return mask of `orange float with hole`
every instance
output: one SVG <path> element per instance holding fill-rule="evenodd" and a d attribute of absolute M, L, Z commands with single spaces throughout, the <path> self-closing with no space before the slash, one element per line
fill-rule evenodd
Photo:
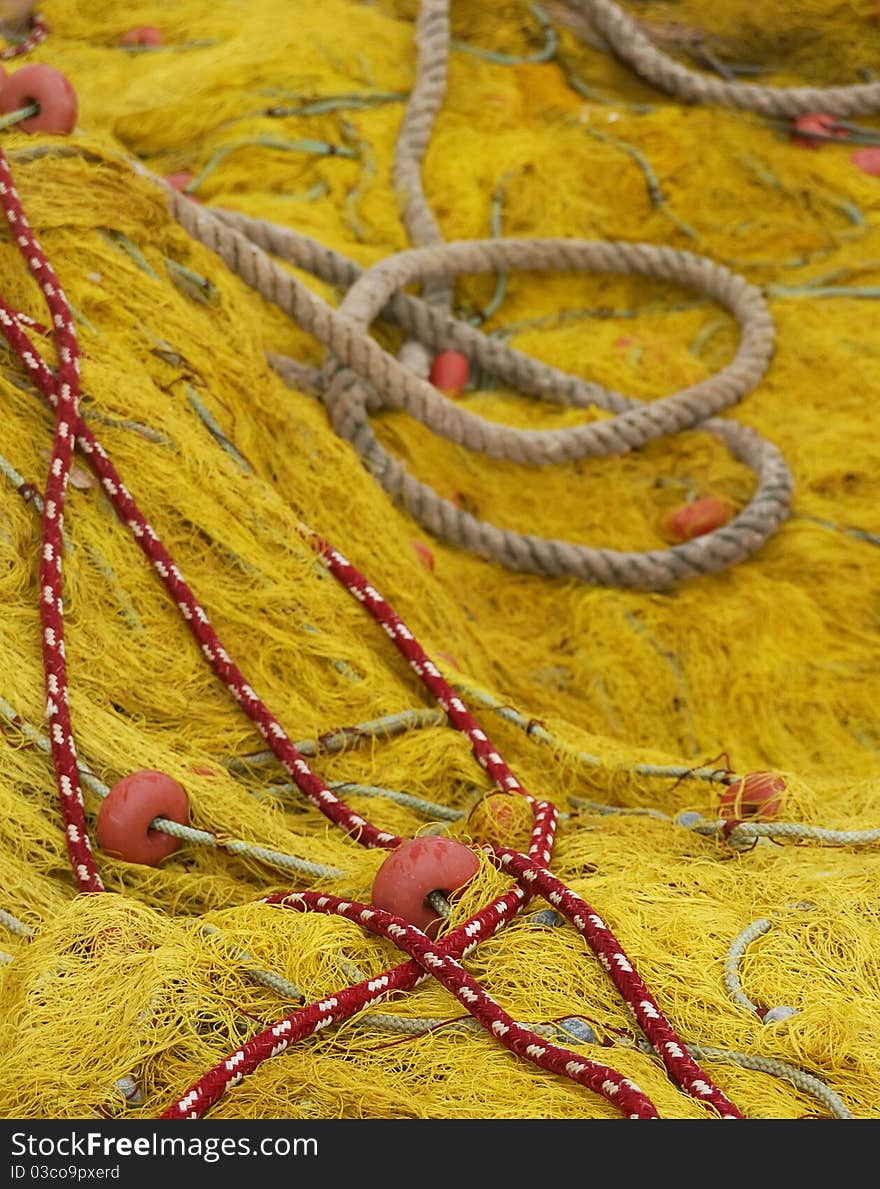
<path fill-rule="evenodd" d="M 466 386 L 469 376 L 469 363 L 467 357 L 457 351 L 444 351 L 435 356 L 431 367 L 429 379 L 431 383 L 448 397 L 453 398 L 461 396 Z"/>
<path fill-rule="evenodd" d="M 767 771 L 756 771 L 740 777 L 725 789 L 720 798 L 720 808 L 722 816 L 729 820 L 758 819 L 766 819 L 774 817 L 779 811 L 786 788 L 786 781 L 777 774 Z"/>
<path fill-rule="evenodd" d="M 725 499 L 714 496 L 706 496 L 686 504 L 681 505 L 668 514 L 663 525 L 663 531 L 666 538 L 674 543 L 682 543 L 715 530 L 728 523 L 732 516 L 732 505 Z"/>
<path fill-rule="evenodd" d="M 15 71 L 6 78 L 0 90 L 0 113 L 7 114 L 35 105 L 39 110 L 35 114 L 21 120 L 14 127 L 28 133 L 41 132 L 60 134 L 69 134 L 75 128 L 78 115 L 78 103 L 76 93 L 70 81 L 59 71 L 45 64 L 30 64 Z"/>
<path fill-rule="evenodd" d="M 454 839 L 432 834 L 407 840 L 390 853 L 376 874 L 372 889 L 372 905 L 402 918 L 434 938 L 443 920 L 427 900 L 428 894 L 438 891 L 448 900 L 474 877 L 480 866 L 479 856 L 466 845 Z"/>
<path fill-rule="evenodd" d="M 178 781 L 163 772 L 152 770 L 139 770 L 128 775 L 113 785 L 99 810 L 96 829 L 98 845 L 108 855 L 133 863 L 154 866 L 180 848 L 180 840 L 149 827 L 155 818 L 164 818 L 185 826 L 189 822 L 189 804 L 187 794 Z"/>

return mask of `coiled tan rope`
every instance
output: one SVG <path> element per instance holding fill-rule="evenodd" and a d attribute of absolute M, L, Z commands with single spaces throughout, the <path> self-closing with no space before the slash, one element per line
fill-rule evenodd
<path fill-rule="evenodd" d="M 199 207 L 169 188 L 171 211 L 190 234 L 217 252 L 240 277 L 316 337 L 328 353 L 320 372 L 278 355 L 269 361 L 290 384 L 315 388 L 326 403 L 334 428 L 356 448 L 368 468 L 391 496 L 437 537 L 514 570 L 575 578 L 594 584 L 660 590 L 686 579 L 717 572 L 753 555 L 788 516 L 793 488 L 791 473 L 777 449 L 749 429 L 716 416 L 749 393 L 763 376 L 773 351 L 774 327 L 761 291 L 724 267 L 696 254 L 644 243 L 511 239 L 444 244 L 425 195 L 420 170 L 434 118 L 445 93 L 449 38 L 448 0 L 423 0 L 416 27 L 418 74 L 397 139 L 394 180 L 414 250 L 393 256 L 367 271 L 305 236 L 244 215 Z M 403 409 L 438 434 L 471 450 L 534 468 L 579 458 L 617 455 L 667 435 L 698 427 L 716 435 L 757 477 L 751 500 L 730 523 L 678 546 L 642 552 L 604 549 L 507 530 L 469 514 L 414 477 L 378 443 L 367 416 L 382 409 Z M 456 276 L 515 268 L 532 271 L 598 271 L 659 278 L 689 287 L 723 305 L 738 321 L 742 335 L 735 358 L 715 376 L 651 403 L 643 403 L 528 358 L 447 314 Z M 725 82 L 688 70 L 652 46 L 633 20 L 609 0 L 580 0 L 579 4 L 616 53 L 646 79 L 683 98 L 749 108 L 768 114 L 797 114 L 821 103 L 837 115 L 880 109 L 880 84 L 841 88 L 770 88 Z M 523 392 L 555 402 L 607 410 L 611 417 L 566 430 L 524 431 L 486 421 L 446 398 L 426 381 L 428 348 L 460 350 L 475 366 Z M 271 257 L 285 260 L 349 290 L 338 311 L 329 307 Z M 409 334 L 398 361 L 380 348 L 368 331 L 379 316 L 395 320 Z M 400 292 L 414 282 L 423 285 L 421 300 Z"/>
<path fill-rule="evenodd" d="M 707 103 L 753 111 L 766 116 L 791 117 L 813 111 L 820 111 L 837 116 L 865 115 L 880 110 L 880 83 L 874 82 L 825 88 L 813 87 L 769 87 L 751 83 L 732 82 L 687 68 L 655 47 L 641 30 L 637 22 L 611 0 L 571 0 L 572 4 L 584 14 L 617 56 L 645 80 L 670 94 L 691 102 Z"/>
<path fill-rule="evenodd" d="M 393 166 L 393 183 L 401 206 L 403 222 L 413 246 L 439 246 L 445 241 L 424 192 L 421 167 L 436 117 L 446 94 L 450 32 L 448 0 L 438 3 L 421 4 L 415 30 L 416 72 L 415 84 L 408 98 L 398 136 Z M 414 337 L 404 342 L 398 354 L 400 361 L 422 378 L 429 376 L 431 357 L 424 344 Z M 448 314 L 452 308 L 453 286 L 450 282 L 433 280 L 422 288 L 422 297 L 433 307 Z"/>
<path fill-rule="evenodd" d="M 383 486 L 435 535 L 514 569 L 551 575 L 569 575 L 595 584 L 662 590 L 683 579 L 714 572 L 751 556 L 787 516 L 792 490 L 791 474 L 778 451 L 749 429 L 714 416 L 743 396 L 762 376 L 772 353 L 773 325 L 759 291 L 728 270 L 704 258 L 652 245 L 559 240 L 472 241 L 398 254 L 360 276 L 337 312 L 278 264 L 256 241 L 257 237 L 281 255 L 327 279 L 349 283 L 357 268 L 321 246 L 246 217 L 202 208 L 168 188 L 172 212 L 190 234 L 217 253 L 246 282 L 287 313 L 326 347 L 331 358 L 320 375 L 320 387 L 337 431 L 353 443 Z M 720 437 L 735 456 L 755 471 L 759 482 L 752 500 L 729 525 L 679 546 L 642 553 L 598 549 L 507 531 L 471 516 L 415 479 L 378 444 L 367 422 L 367 408 L 404 408 L 435 431 L 473 450 L 531 465 L 545 465 L 573 458 L 619 454 L 663 435 L 699 426 Z M 594 269 L 665 278 L 689 285 L 723 303 L 741 323 L 742 339 L 734 360 L 714 377 L 647 406 L 528 358 L 420 301 L 394 292 L 411 280 L 510 266 L 537 270 Z M 582 406 L 597 405 L 617 414 L 610 419 L 560 431 L 522 431 L 489 423 L 457 406 L 387 353 L 366 332 L 366 325 L 384 307 L 421 341 L 462 350 L 474 363 L 524 391 Z M 252 239 L 235 226 L 246 226 Z"/>

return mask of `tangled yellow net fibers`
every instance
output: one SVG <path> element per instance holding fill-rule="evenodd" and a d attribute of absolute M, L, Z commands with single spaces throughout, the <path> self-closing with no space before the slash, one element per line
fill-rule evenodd
<path fill-rule="evenodd" d="M 797 482 L 792 515 L 754 558 L 660 595 L 516 573 L 436 541 L 389 500 L 309 392 L 291 390 L 266 363 L 267 351 L 319 365 L 322 348 L 179 228 L 159 187 L 131 168 L 136 157 L 157 175 L 189 170 L 202 201 L 293 227 L 366 266 L 409 246 L 390 174 L 403 100 L 414 79 L 413 0 L 299 2 L 46 0 L 50 36 L 29 58 L 63 70 L 80 95 L 79 127 L 70 138 L 1 133 L 26 211 L 75 308 L 83 354 L 83 411 L 254 687 L 298 741 L 389 719 L 311 761 L 361 814 L 404 837 L 435 829 L 469 841 L 489 780 L 364 610 L 318 568 L 295 528 L 303 520 L 339 547 L 382 591 L 472 707 L 526 787 L 563 812 L 552 870 L 604 916 L 681 1037 L 748 1118 L 877 1117 L 880 1098 L 878 886 L 880 455 L 871 402 L 880 344 L 870 300 L 880 295 L 880 182 L 853 165 L 847 143 L 807 148 L 761 116 L 670 99 L 616 60 L 575 7 L 489 0 L 455 0 L 449 88 L 424 160 L 424 188 L 445 239 L 559 235 L 668 244 L 712 257 L 764 288 L 778 331 L 776 354 L 766 380 L 731 413 L 781 449 Z M 253 902 L 271 891 L 307 886 L 366 901 L 384 852 L 361 849 L 307 804 L 273 763 L 233 764 L 264 744 L 208 669 L 182 620 L 85 470 L 75 470 L 66 520 L 65 597 L 73 720 L 80 757 L 105 785 L 138 768 L 160 768 L 186 785 L 193 821 L 216 845 L 187 844 L 155 870 L 96 855 L 108 893 L 78 897 L 67 858 L 51 763 L 39 745 L 44 711 L 37 602 L 39 516 L 17 487 L 43 487 L 52 423 L 9 352 L 0 361 L 3 474 L 0 491 L 0 1108 L 3 1118 L 154 1117 L 239 1043 L 294 1008 L 399 962 L 396 949 L 341 918 L 293 914 Z M 431 981 L 265 1062 L 213 1108 L 214 1118 L 616 1118 L 608 1101 L 508 1054 Z M 615 549 L 663 548 L 662 516 L 682 500 L 713 492 L 742 507 L 754 477 L 705 432 L 689 431 L 622 456 L 532 470 L 470 454 L 396 412 L 373 419 L 381 441 L 442 495 L 503 526 Z M 462 277 L 456 307 L 493 312 L 482 328 L 540 359 L 647 401 L 711 375 L 733 355 L 737 325 L 714 303 L 667 283 L 603 275 Z M 465 962 L 506 1011 L 636 1080 L 666 1118 L 708 1118 L 638 1041 L 625 1005 L 581 938 L 538 901 Z M 656 44 L 689 66 L 755 65 L 772 85 L 849 84 L 880 70 L 875 9 L 867 0 L 767 5 L 657 1 L 627 5 Z M 689 825 L 717 821 L 721 783 L 676 773 L 723 768 L 780 772 L 788 786 L 775 831 L 739 848 Z M 585 412 L 536 402 L 479 381 L 463 402 L 494 421 L 541 428 L 575 425 Z M 1 244 L 3 297 L 40 320 L 40 298 L 7 236 Z M 460 922 L 509 882 L 487 863 L 452 910 Z M 139 54 L 119 49 L 120 35 L 139 23 L 161 26 L 165 46 Z M 379 325 L 379 341 L 396 348 L 401 332 Z M 528 836 L 513 825 L 503 841 L 522 849 Z M 343 294 L 306 277 L 334 305 Z M 218 849 L 231 838 L 263 851 Z M 90 824 L 100 800 L 85 788 Z M 557 49 L 541 55 L 551 25 Z"/>

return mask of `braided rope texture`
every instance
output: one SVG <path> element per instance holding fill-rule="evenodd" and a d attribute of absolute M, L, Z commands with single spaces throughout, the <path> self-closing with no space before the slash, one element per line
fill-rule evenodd
<path fill-rule="evenodd" d="M 803 2 L 797 14 L 825 36 L 821 54 L 788 13 L 755 29 L 746 4 L 681 5 L 684 24 L 670 29 L 662 5 L 546 4 L 557 49 L 524 3 L 374 4 L 291 5 L 262 0 L 242 26 L 240 5 L 195 1 L 153 14 L 169 47 L 145 54 L 119 53 L 126 14 L 110 4 L 75 13 L 60 2 L 45 9 L 47 36 L 26 55 L 67 72 L 80 94 L 80 129 L 67 140 L 4 131 L 2 149 L 36 241 L 3 240 L 4 440 L 0 450 L 0 708 L 0 1112 L 9 1117 L 422 1117 L 683 1118 L 877 1115 L 880 1066 L 866 1041 L 876 1017 L 876 622 L 878 449 L 865 412 L 875 345 L 869 319 L 876 195 L 845 144 L 804 149 L 778 123 L 811 107 L 872 123 L 874 85 L 846 85 L 874 67 L 856 21 Z M 383 849 L 422 830 L 483 844 L 481 867 L 434 944 L 368 905 Z M 157 870 L 126 865 L 90 847 L 101 790 L 136 767 L 161 767 L 186 785 L 192 815 L 181 849 Z M 780 770 L 788 784 L 779 823 L 715 830 L 721 786 L 687 772 Z M 713 492 L 736 509 L 724 530 L 671 547 L 660 526 L 674 505 Z M 451 403 L 425 385 L 426 360 L 441 347 L 468 354 L 475 388 Z M 759 86 L 710 72 L 704 55 L 763 68 Z M 156 182 L 181 169 L 202 177 L 195 201 Z M 464 1019 L 477 1027 L 407 1028 L 409 1022 Z M 736 995 L 724 974 L 736 950 Z"/>

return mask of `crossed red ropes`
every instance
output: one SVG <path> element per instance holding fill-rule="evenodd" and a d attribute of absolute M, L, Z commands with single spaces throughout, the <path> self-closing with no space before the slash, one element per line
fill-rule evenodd
<path fill-rule="evenodd" d="M 304 534 L 328 568 L 379 623 L 460 732 L 469 738 L 475 757 L 502 791 L 522 794 L 532 807 L 533 823 L 528 855 L 488 844 L 482 848 L 487 858 L 516 881 L 508 892 L 437 942 L 404 920 L 370 905 L 310 892 L 279 894 L 262 901 L 290 910 L 338 914 L 391 941 L 410 959 L 382 974 L 306 1006 L 258 1034 L 205 1075 L 159 1117 L 166 1119 L 201 1118 L 222 1095 L 262 1062 L 308 1036 L 398 992 L 411 989 L 429 976 L 438 980 L 498 1041 L 517 1055 L 597 1092 L 629 1118 L 659 1118 L 652 1101 L 633 1083 L 609 1067 L 548 1042 L 513 1020 L 482 988 L 460 963 L 477 944 L 510 922 L 537 894 L 547 900 L 575 926 L 606 970 L 675 1083 L 687 1094 L 710 1105 L 722 1118 L 744 1117 L 690 1056 L 617 941 L 594 910 L 548 871 L 559 811 L 551 803 L 534 798 L 522 786 L 463 703 L 388 603 L 340 553 L 303 526 Z M 325 786 L 230 658 L 174 562 L 121 481 L 108 456 L 79 415 L 79 351 L 70 305 L 24 214 L 6 158 L 0 148 L 0 202 L 14 239 L 49 308 L 52 324 L 47 330 L 0 299 L 0 329 L 55 414 L 55 433 L 42 507 L 39 580 L 43 662 L 51 749 L 70 859 L 79 890 L 90 893 L 104 890 L 90 845 L 69 710 L 62 598 L 62 527 L 65 497 L 75 445 L 79 447 L 106 492 L 119 518 L 128 526 L 180 610 L 213 669 L 256 726 L 301 791 L 321 812 L 363 846 L 392 849 L 403 840 L 361 818 Z M 58 356 L 55 375 L 36 350 L 23 326 L 52 335 Z"/>

